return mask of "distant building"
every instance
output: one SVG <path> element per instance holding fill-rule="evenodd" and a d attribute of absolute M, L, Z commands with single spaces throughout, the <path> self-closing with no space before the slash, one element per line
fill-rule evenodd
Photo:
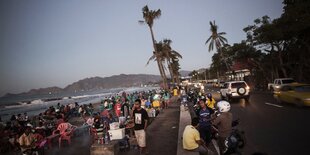
<path fill-rule="evenodd" d="M 239 62 L 234 62 L 232 66 L 231 67 L 231 71 L 227 72 L 226 71 L 226 76 L 227 80 L 231 81 L 234 80 L 238 81 L 241 80 L 241 81 L 246 79 L 245 78 L 250 76 L 251 74 L 251 69 L 254 67 L 252 66 L 250 61 L 237 61 Z"/>

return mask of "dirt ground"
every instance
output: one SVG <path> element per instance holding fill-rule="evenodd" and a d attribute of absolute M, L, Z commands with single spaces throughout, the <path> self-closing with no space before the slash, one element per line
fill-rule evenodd
<path fill-rule="evenodd" d="M 173 103 L 168 109 L 164 109 L 152 122 L 147 129 L 147 146 L 149 155 L 175 155 L 177 152 L 177 147 L 179 120 L 179 115 L 180 111 L 179 108 L 179 104 Z M 58 154 L 74 155 L 80 154 L 81 155 L 90 155 L 90 138 L 88 134 L 84 134 L 84 135 L 73 138 L 70 146 L 64 141 L 63 147 L 60 150 L 57 145 L 54 145 L 52 149 L 48 150 L 45 150 L 44 155 L 60 155 Z M 120 152 L 120 155 L 135 155 L 139 154 L 139 150 L 132 148 L 127 151 Z"/>
<path fill-rule="evenodd" d="M 164 109 L 156 118 L 150 125 L 147 129 L 147 147 L 149 154 L 150 155 L 176 155 L 177 151 L 178 135 L 180 108 L 179 109 L 180 104 L 175 103 L 171 105 L 170 105 L 168 109 Z M 131 150 L 123 152 L 121 152 L 121 155 L 135 155 L 139 154 L 139 150 L 131 149 Z"/>

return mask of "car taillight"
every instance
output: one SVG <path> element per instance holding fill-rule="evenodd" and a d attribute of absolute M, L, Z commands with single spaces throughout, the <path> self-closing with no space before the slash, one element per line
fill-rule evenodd
<path fill-rule="evenodd" d="M 246 86 L 246 89 L 249 90 L 251 88 L 248 86 Z"/>

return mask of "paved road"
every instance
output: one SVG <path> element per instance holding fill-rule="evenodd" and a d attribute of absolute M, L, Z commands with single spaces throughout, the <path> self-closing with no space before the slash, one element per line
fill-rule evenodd
<path fill-rule="evenodd" d="M 269 155 L 290 155 L 295 154 L 301 155 L 305 154 L 309 155 L 310 151 L 309 149 L 310 145 L 309 141 L 310 135 L 310 108 L 300 108 L 289 105 L 277 105 L 271 94 L 267 92 L 253 92 L 250 99 L 250 103 L 246 103 L 243 99 L 232 102 L 232 112 L 235 118 L 240 118 L 241 122 L 238 128 L 245 131 L 247 141 L 247 145 L 243 150 L 243 154 L 247 155 L 256 152 L 261 152 L 266 153 Z M 211 92 L 216 99 L 219 100 L 219 96 L 218 89 L 211 88 L 207 88 L 206 92 Z"/>

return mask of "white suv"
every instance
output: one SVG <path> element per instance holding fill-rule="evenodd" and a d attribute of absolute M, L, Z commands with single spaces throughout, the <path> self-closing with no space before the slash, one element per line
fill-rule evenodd
<path fill-rule="evenodd" d="M 221 98 L 226 100 L 231 101 L 231 99 L 238 98 L 243 98 L 249 101 L 250 95 L 250 89 L 246 82 L 244 81 L 232 81 L 230 82 L 226 82 L 222 88 L 220 90 Z"/>

